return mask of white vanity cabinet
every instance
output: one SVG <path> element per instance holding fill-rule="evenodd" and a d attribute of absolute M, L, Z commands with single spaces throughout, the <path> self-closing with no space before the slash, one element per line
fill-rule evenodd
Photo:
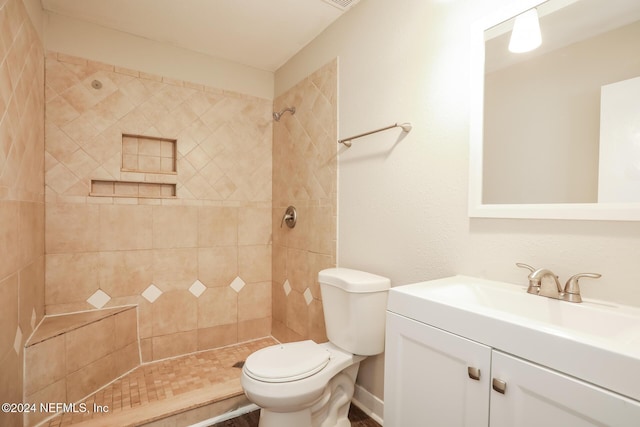
<path fill-rule="evenodd" d="M 554 333 L 553 326 L 527 322 L 512 314 L 496 314 L 495 305 L 499 298 L 505 297 L 506 307 L 512 306 L 507 293 L 514 292 L 518 299 L 524 290 L 484 281 L 481 290 L 474 289 L 476 280 L 462 276 L 391 289 L 387 314 L 385 360 L 384 427 L 584 427 L 589 426 L 640 427 L 640 383 L 636 382 L 640 374 L 640 365 L 634 355 L 602 353 L 592 346 L 576 347 L 572 336 Z M 538 310 L 555 313 L 555 304 L 570 304 L 565 302 L 529 299 L 528 295 L 519 309 Z M 478 308 L 475 299 L 471 305 L 461 299 L 471 290 L 482 296 L 478 301 L 493 305 L 490 309 Z M 640 336 L 628 335 L 632 340 L 627 347 L 633 349 L 640 344 Z M 453 289 L 461 281 L 473 284 Z M 448 301 L 451 295 L 455 296 L 453 304 Z M 493 380 L 504 382 L 503 393 L 499 382 Z M 617 363 L 601 363 L 610 360 Z"/>
<path fill-rule="evenodd" d="M 385 360 L 384 427 L 422 427 L 426 426 L 467 427 L 487 427 L 489 417 L 489 408 L 491 348 L 410 319 L 388 312 L 387 319 Z M 469 366 L 472 371 L 477 380 L 469 377 Z M 473 369 L 479 369 L 479 375 L 475 374 Z"/>
<path fill-rule="evenodd" d="M 491 378 L 498 378 L 506 383 L 505 393 L 501 394 L 492 390 L 490 400 L 490 427 L 496 427 L 576 427 L 599 426 L 633 427 L 640 426 L 640 402 L 632 400 L 582 381 L 510 355 L 494 350 L 492 353 Z"/>

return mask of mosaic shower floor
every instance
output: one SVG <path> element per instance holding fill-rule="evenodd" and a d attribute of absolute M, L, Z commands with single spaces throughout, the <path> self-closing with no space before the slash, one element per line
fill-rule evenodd
<path fill-rule="evenodd" d="M 142 365 L 84 400 L 87 412 L 66 412 L 43 425 L 50 427 L 58 427 L 72 425 L 76 427 L 120 427 L 145 425 L 166 427 L 191 424 L 233 410 L 235 406 L 246 403 L 240 382 L 240 370 L 237 363 L 245 360 L 251 353 L 261 348 L 278 343 L 273 338 L 269 337 L 232 346 L 187 355 L 172 359 Z"/>

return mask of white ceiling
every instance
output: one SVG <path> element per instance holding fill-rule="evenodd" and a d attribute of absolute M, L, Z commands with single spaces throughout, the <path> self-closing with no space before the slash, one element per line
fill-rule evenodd
<path fill-rule="evenodd" d="M 82 20 L 156 41 L 163 42 L 218 58 L 269 71 L 275 71 L 351 7 L 360 0 L 348 0 L 41 0 L 44 10 Z"/>

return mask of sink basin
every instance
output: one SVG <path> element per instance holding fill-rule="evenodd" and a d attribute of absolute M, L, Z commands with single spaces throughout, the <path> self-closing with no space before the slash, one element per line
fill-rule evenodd
<path fill-rule="evenodd" d="M 387 310 L 475 340 L 487 345 L 580 378 L 640 401 L 640 309 L 593 300 L 586 299 L 581 303 L 572 303 L 529 294 L 524 286 L 463 276 L 456 276 L 448 278 L 395 287 L 390 290 Z"/>
<path fill-rule="evenodd" d="M 633 343 L 640 331 L 640 310 L 608 303 L 585 300 L 583 303 L 569 303 L 526 293 L 526 288 L 497 282 L 489 282 L 459 277 L 453 284 L 434 286 L 428 291 L 433 299 L 476 310 L 494 311 L 496 316 L 507 316 L 513 321 L 535 322 L 538 326 L 558 333 L 577 334 L 596 340 L 610 341 L 614 340 L 619 345 L 629 342 Z"/>

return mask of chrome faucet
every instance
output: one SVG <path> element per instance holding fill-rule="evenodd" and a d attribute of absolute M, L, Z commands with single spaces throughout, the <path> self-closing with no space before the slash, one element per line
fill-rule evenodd
<path fill-rule="evenodd" d="M 533 272 L 528 276 L 530 281 L 533 281 L 539 284 L 539 295 L 559 299 L 563 295 L 563 290 L 557 276 L 550 270 L 541 268 Z M 557 289 L 554 289 L 550 286 L 544 286 L 544 279 L 551 276 L 555 283 Z"/>
<path fill-rule="evenodd" d="M 529 281 L 529 286 L 527 290 L 528 293 L 556 298 L 564 292 L 557 277 L 551 270 L 545 268 L 535 269 L 529 265 L 521 263 L 515 263 L 518 267 L 527 269 L 531 272 L 528 277 Z M 547 286 L 543 287 L 543 279 L 548 276 L 552 277 L 556 285 L 557 292 L 549 291 Z"/>
<path fill-rule="evenodd" d="M 564 290 L 561 286 L 557 276 L 551 271 L 545 268 L 535 269 L 529 265 L 522 263 L 515 263 L 518 267 L 527 269 L 531 272 L 528 277 L 529 281 L 527 292 L 533 294 L 566 301 L 580 303 L 582 300 L 578 280 L 583 277 L 596 278 L 602 277 L 597 273 L 583 273 L 577 274 L 569 278 L 565 285 Z M 549 276 L 555 281 L 556 289 L 549 289 L 551 286 L 542 286 L 544 279 Z"/>

